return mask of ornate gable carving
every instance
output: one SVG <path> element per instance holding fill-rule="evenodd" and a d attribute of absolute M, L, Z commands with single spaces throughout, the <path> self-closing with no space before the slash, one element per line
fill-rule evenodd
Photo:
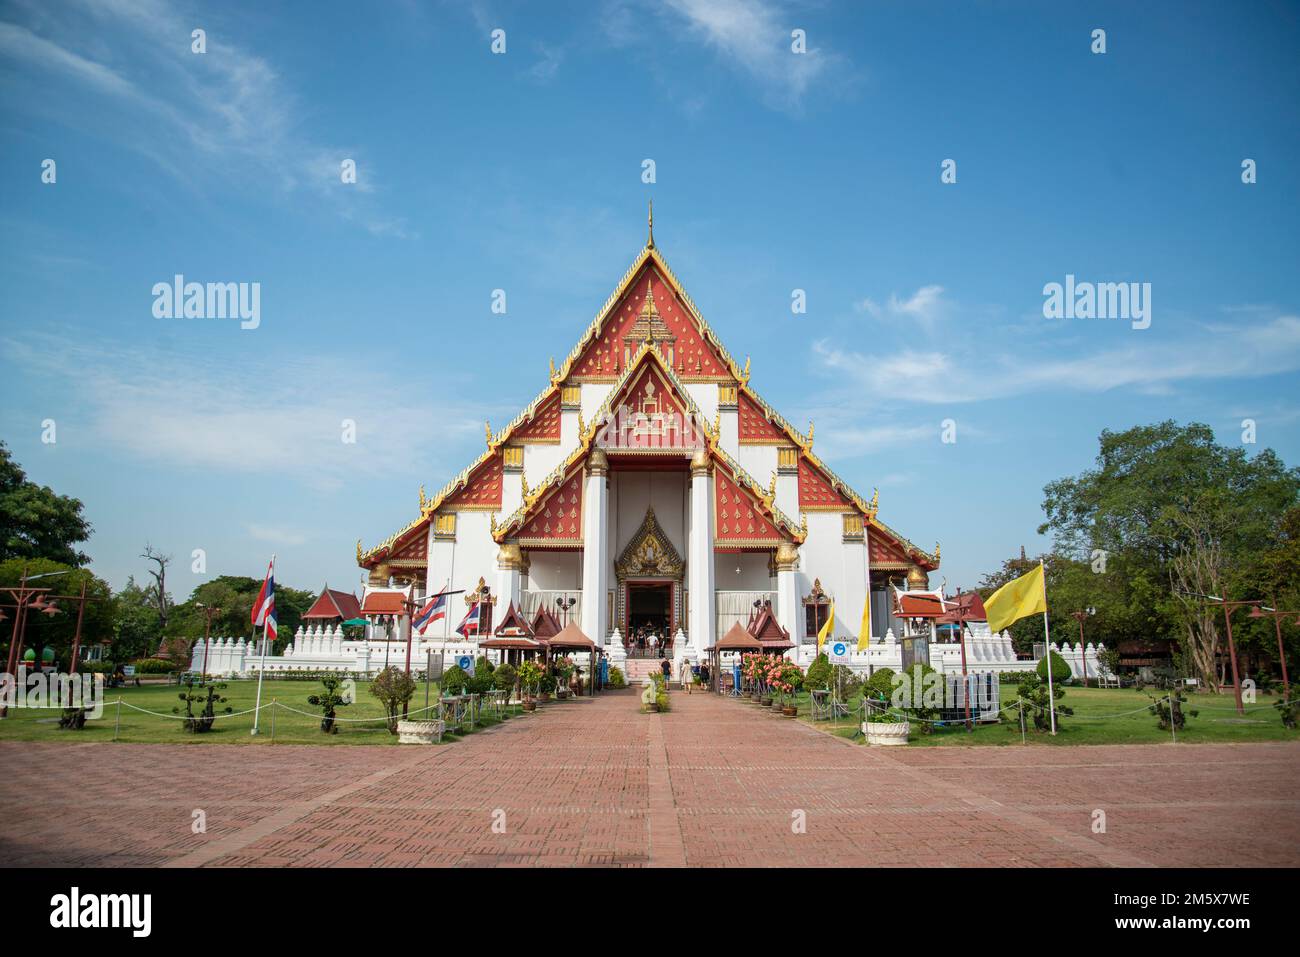
<path fill-rule="evenodd" d="M 684 562 L 658 522 L 650 506 L 640 527 L 618 558 L 615 567 L 618 580 L 649 577 L 681 579 L 683 575 Z"/>

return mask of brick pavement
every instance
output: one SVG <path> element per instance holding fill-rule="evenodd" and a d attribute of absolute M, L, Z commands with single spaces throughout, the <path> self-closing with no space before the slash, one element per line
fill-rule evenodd
<path fill-rule="evenodd" d="M 200 866 L 457 865 L 500 866 L 740 866 L 855 865 L 952 866 L 1237 865 L 1300 865 L 1300 744 L 868 749 L 742 703 L 703 695 L 673 694 L 673 713 L 641 716 L 635 691 L 549 705 L 457 743 L 434 748 L 0 743 L 0 865 Z M 1107 833 L 1093 834 L 1092 810 L 1106 810 Z M 194 809 L 206 812 L 207 833 L 191 833 Z"/>

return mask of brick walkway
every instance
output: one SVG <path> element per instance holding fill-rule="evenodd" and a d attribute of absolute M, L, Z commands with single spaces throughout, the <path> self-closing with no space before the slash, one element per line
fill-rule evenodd
<path fill-rule="evenodd" d="M 0 865 L 461 865 L 778 866 L 805 865 L 1226 865 L 1297 866 L 1300 856 L 1300 744 L 1084 747 L 873 749 L 853 745 L 739 702 L 675 693 L 672 714 L 642 717 L 631 691 L 551 706 L 457 743 L 435 748 L 0 743 Z M 1090 830 L 1095 808 L 1106 811 L 1106 834 Z M 195 809 L 206 813 L 206 834 L 190 831 Z"/>

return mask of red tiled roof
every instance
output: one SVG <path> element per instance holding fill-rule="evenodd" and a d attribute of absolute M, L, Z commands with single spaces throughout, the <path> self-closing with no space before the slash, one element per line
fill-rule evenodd
<path fill-rule="evenodd" d="M 987 615 L 981 597 L 975 592 L 960 593 L 947 599 L 946 603 L 948 611 L 938 620 L 942 623 L 956 623 L 960 620 L 969 621 L 987 621 Z"/>
<path fill-rule="evenodd" d="M 903 593 L 898 596 L 898 617 L 931 618 L 940 618 L 944 613 L 942 605 L 936 596 L 929 594 L 911 594 Z"/>
<path fill-rule="evenodd" d="M 405 602 L 406 596 L 404 592 L 372 592 L 366 595 L 361 607 L 361 614 L 366 615 L 392 615 L 405 613 Z"/>
<path fill-rule="evenodd" d="M 302 617 L 306 619 L 328 619 L 339 618 L 347 621 L 361 616 L 360 603 L 354 594 L 331 589 L 325 587 L 310 609 Z"/>

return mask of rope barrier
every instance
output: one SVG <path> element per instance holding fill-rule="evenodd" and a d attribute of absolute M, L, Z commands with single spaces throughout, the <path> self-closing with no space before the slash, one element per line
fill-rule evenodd
<path fill-rule="evenodd" d="M 356 723 L 382 721 L 386 722 L 391 720 L 386 716 L 371 718 L 348 718 L 334 717 L 334 722 L 343 722 Z M 308 717 L 324 719 L 324 715 L 320 713 L 308 712 L 297 709 L 276 701 L 274 706 Z M 424 708 L 408 712 L 408 716 L 436 709 L 440 705 L 431 705 Z M 398 720 L 406 720 L 408 719 L 399 717 Z"/>

